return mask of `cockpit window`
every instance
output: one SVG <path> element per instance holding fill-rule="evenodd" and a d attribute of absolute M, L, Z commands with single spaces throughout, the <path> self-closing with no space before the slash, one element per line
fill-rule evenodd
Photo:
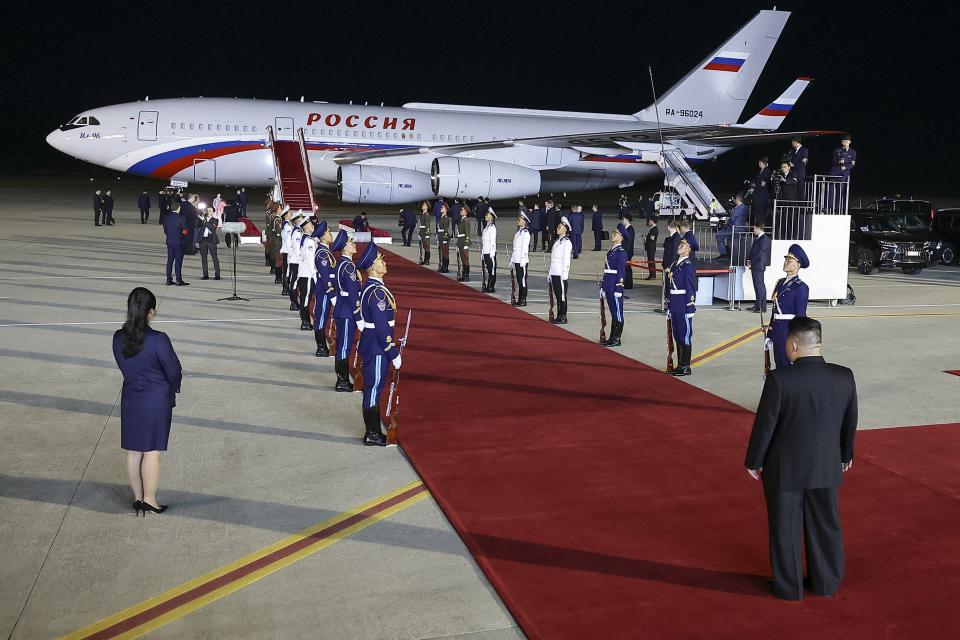
<path fill-rule="evenodd" d="M 93 116 L 76 116 L 65 124 L 59 128 L 64 131 L 90 125 L 100 125 L 99 120 Z"/>

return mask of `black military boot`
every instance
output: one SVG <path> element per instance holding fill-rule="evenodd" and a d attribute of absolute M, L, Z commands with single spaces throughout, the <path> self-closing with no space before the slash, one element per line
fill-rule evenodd
<path fill-rule="evenodd" d="M 314 330 L 316 345 L 317 343 L 316 357 L 329 357 L 329 352 L 326 339 L 324 333 L 318 330 Z"/>
<path fill-rule="evenodd" d="M 379 407 L 363 408 L 363 417 L 366 430 L 362 443 L 366 446 L 386 446 L 386 437 L 382 432 L 380 421 Z"/>
<path fill-rule="evenodd" d="M 335 370 L 337 377 L 337 381 L 335 387 L 336 392 L 353 392 L 353 385 L 349 379 L 348 364 L 347 360 L 335 360 Z"/>
<path fill-rule="evenodd" d="M 604 342 L 602 344 L 607 347 L 612 347 L 621 346 L 621 340 L 620 338 L 623 326 L 621 322 L 614 320 L 611 323 L 611 333 L 608 339 Z"/>
<path fill-rule="evenodd" d="M 691 375 L 692 371 L 690 364 L 691 356 L 691 346 L 680 344 L 678 347 L 679 358 L 678 356 L 678 365 L 671 374 L 678 377 Z"/>

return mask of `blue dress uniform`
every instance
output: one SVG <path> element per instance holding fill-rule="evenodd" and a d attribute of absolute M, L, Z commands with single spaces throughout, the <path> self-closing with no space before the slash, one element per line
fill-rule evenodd
<path fill-rule="evenodd" d="M 790 151 L 789 158 L 789 162 L 791 166 L 791 172 L 797 177 L 797 191 L 798 199 L 805 200 L 805 192 L 806 170 L 809 157 L 809 152 L 806 147 L 800 146 Z"/>
<path fill-rule="evenodd" d="M 857 154 L 855 150 L 851 147 L 845 150 L 842 146 L 833 151 L 832 164 L 829 175 L 841 177 L 849 184 L 851 176 L 852 169 L 855 165 Z M 828 200 L 834 208 L 840 208 L 842 201 L 842 191 L 830 184 Z M 849 185 L 848 188 L 847 196 L 849 199 Z"/>
<path fill-rule="evenodd" d="M 338 301 L 332 313 L 336 327 L 335 371 L 337 376 L 336 391 L 341 392 L 353 391 L 353 386 L 349 378 L 348 360 L 356 329 L 360 316 L 359 312 L 361 283 L 360 275 L 350 256 L 342 255 L 336 265 L 335 280 Z M 341 251 L 348 241 L 348 237 L 345 231 L 341 230 L 333 241 L 330 248 L 332 252 Z"/>
<path fill-rule="evenodd" d="M 316 269 L 316 279 L 314 289 L 315 300 L 313 326 L 317 350 L 315 354 L 318 357 L 330 357 L 325 334 L 331 308 L 335 305 L 336 291 L 334 282 L 336 261 L 330 247 L 321 243 L 314 255 L 314 262 Z M 327 231 L 327 225 L 326 221 L 319 221 L 313 235 L 318 238 L 322 237 Z"/>
<path fill-rule="evenodd" d="M 695 303 L 698 285 L 696 269 L 692 261 L 686 257 L 680 257 L 672 265 L 668 274 L 669 287 L 668 292 L 668 317 L 670 318 L 674 341 L 679 355 L 678 360 L 678 365 L 673 374 L 679 376 L 690 375 L 691 371 L 690 365 L 692 352 L 693 320 L 696 310 Z"/>
<path fill-rule="evenodd" d="M 366 431 L 364 444 L 381 446 L 386 443 L 381 428 L 379 398 L 386 384 L 390 360 L 396 362 L 400 348 L 394 337 L 396 302 L 394 297 L 382 280 L 369 276 L 360 297 L 360 318 L 358 323 L 361 333 L 358 348 L 362 362 L 364 381 L 362 408 Z M 366 270 L 373 264 L 378 252 L 374 243 L 369 243 L 359 261 L 357 267 Z"/>
<path fill-rule="evenodd" d="M 772 297 L 773 307 L 773 313 L 769 335 L 773 345 L 776 369 L 793 364 L 788 360 L 785 347 L 788 333 L 788 321 L 797 316 L 806 316 L 809 296 L 809 287 L 797 276 L 780 279 L 777 283 Z M 795 244 L 790 246 L 788 253 L 797 259 L 801 268 L 808 268 L 810 263 L 808 257 L 799 245 Z"/>
<path fill-rule="evenodd" d="M 758 174 L 754 182 L 754 186 L 752 204 L 752 215 L 753 221 L 766 225 L 767 216 L 769 205 L 769 188 L 771 176 L 771 170 L 769 166 L 765 166 Z"/>
<path fill-rule="evenodd" d="M 603 346 L 620 346 L 620 340 L 624 324 L 623 301 L 624 279 L 627 260 L 627 254 L 621 244 L 616 244 L 607 252 L 602 283 L 602 292 L 611 315 L 611 334 Z M 618 225 L 618 230 L 622 236 L 627 232 L 623 225 Z"/>

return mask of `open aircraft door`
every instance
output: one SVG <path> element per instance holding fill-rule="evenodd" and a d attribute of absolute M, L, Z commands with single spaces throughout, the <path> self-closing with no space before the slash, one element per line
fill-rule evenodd
<path fill-rule="evenodd" d="M 293 118 L 285 117 L 275 117 L 275 140 L 281 140 L 294 141 L 294 122 Z"/>
<path fill-rule="evenodd" d="M 203 183 L 214 183 L 216 180 L 216 165 L 215 160 L 209 159 L 198 159 L 194 161 L 194 182 Z"/>
<path fill-rule="evenodd" d="M 139 111 L 137 140 L 150 141 L 157 141 L 157 129 L 158 111 Z"/>

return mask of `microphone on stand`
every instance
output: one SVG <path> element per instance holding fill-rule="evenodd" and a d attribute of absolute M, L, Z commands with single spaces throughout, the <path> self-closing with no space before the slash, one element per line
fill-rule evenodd
<path fill-rule="evenodd" d="M 232 271 L 233 287 L 233 294 L 229 297 L 218 299 L 218 301 L 235 301 L 239 300 L 246 301 L 250 300 L 237 296 L 237 252 L 240 236 L 246 229 L 245 223 L 239 222 L 225 222 L 222 227 L 225 234 L 236 236 L 231 244 L 232 252 L 232 261 L 233 267 Z"/>

